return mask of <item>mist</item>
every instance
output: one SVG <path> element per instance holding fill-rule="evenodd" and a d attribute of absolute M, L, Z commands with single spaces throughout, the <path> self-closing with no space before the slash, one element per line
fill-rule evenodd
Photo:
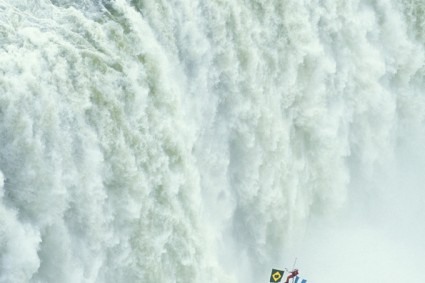
<path fill-rule="evenodd" d="M 331 215 L 314 217 L 311 221 L 306 233 L 290 252 L 293 257 L 298 256 L 297 260 L 299 267 L 303 267 L 305 276 L 313 282 L 333 283 L 342 282 L 352 283 L 361 281 L 372 282 L 404 281 L 411 282 L 423 282 L 425 278 L 423 267 L 425 263 L 425 246 L 423 242 L 425 235 L 425 193 L 424 189 L 425 179 L 423 172 L 425 165 L 424 139 L 418 140 L 416 135 L 402 137 L 410 141 L 398 147 L 394 158 L 378 173 L 372 174 L 367 180 L 355 181 L 355 185 L 350 186 L 351 193 L 347 200 L 347 205 Z"/>

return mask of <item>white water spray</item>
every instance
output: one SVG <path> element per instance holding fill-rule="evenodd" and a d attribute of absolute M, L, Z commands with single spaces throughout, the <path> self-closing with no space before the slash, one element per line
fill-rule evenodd
<path fill-rule="evenodd" d="M 0 0 L 0 282 L 267 282 L 271 268 L 289 267 L 295 256 L 302 276 L 312 282 L 356 282 L 365 278 L 364 269 L 371 267 L 374 271 L 367 281 L 406 280 L 421 282 L 425 278 L 418 269 L 425 261 L 420 245 L 425 232 L 421 225 L 425 219 L 422 169 L 425 164 L 425 67 L 425 7 L 421 0 L 389 1 L 352 0 L 348 1 L 152 1 L 148 0 L 76 1 L 47 0 L 29 1 Z"/>

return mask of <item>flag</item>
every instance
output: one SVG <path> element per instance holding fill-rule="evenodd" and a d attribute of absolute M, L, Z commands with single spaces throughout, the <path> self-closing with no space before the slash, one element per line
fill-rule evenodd
<path fill-rule="evenodd" d="M 296 276 L 295 279 L 294 283 L 306 283 L 307 281 L 307 280 L 299 278 L 300 277 Z"/>
<path fill-rule="evenodd" d="M 272 269 L 270 280 L 270 282 L 280 282 L 283 276 L 284 272 L 284 271 L 279 270 L 275 269 Z"/>

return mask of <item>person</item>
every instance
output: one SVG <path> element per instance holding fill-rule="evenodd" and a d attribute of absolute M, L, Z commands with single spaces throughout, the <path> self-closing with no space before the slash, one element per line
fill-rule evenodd
<path fill-rule="evenodd" d="M 294 270 L 290 272 L 290 274 L 287 278 L 285 282 L 285 283 L 289 283 L 289 279 L 292 279 L 293 278 L 299 274 L 298 269 L 294 269 Z"/>

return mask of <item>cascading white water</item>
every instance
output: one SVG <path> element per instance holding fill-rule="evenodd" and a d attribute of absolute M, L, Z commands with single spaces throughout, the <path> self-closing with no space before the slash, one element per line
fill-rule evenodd
<path fill-rule="evenodd" d="M 318 1 L 280 0 L 185 1 L 133 0 L 88 1 L 50 0 L 24 1 L 0 0 L 0 282 L 221 282 L 267 282 L 271 268 L 290 267 L 296 255 L 302 277 L 317 283 L 400 280 L 424 281 L 419 268 L 425 263 L 422 245 L 425 197 L 422 172 L 425 165 L 425 3 L 420 0 L 386 1 L 382 0 Z"/>

